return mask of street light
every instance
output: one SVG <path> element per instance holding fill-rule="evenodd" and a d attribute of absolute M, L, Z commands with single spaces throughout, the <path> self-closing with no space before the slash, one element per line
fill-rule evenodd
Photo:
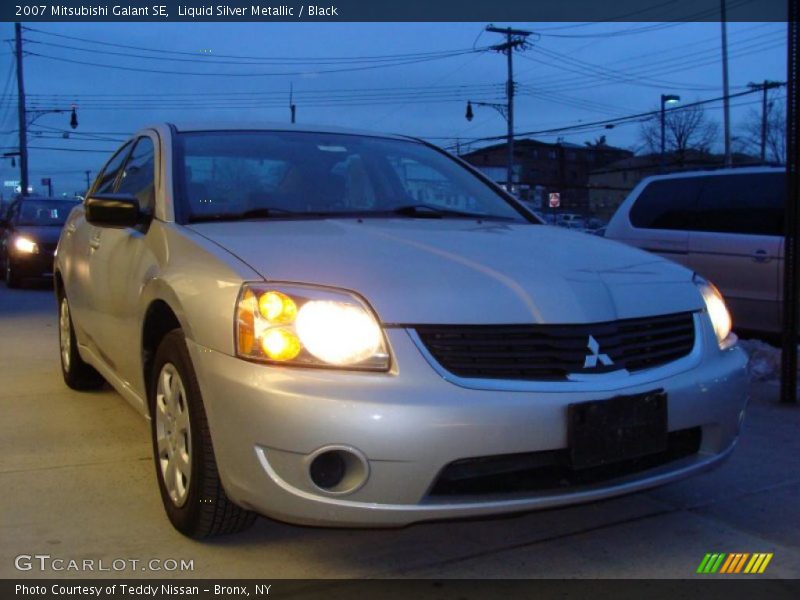
<path fill-rule="evenodd" d="M 506 104 L 483 102 L 474 102 L 468 99 L 465 115 L 466 120 L 471 122 L 474 117 L 473 105 L 494 108 L 503 118 L 511 128 L 508 107 Z M 511 194 L 513 186 L 513 154 L 510 154 L 507 166 L 507 191 Z M 511 137 L 509 137 L 507 141 L 511 141 Z"/>
<path fill-rule="evenodd" d="M 660 115 L 661 134 L 660 155 L 660 171 L 664 173 L 665 167 L 665 109 L 667 105 L 677 104 L 680 100 L 680 96 L 673 94 L 661 94 Z"/>

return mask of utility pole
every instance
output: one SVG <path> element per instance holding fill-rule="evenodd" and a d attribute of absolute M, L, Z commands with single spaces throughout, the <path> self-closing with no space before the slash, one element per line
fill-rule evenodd
<path fill-rule="evenodd" d="M 498 28 L 491 25 L 486 27 L 487 32 L 497 33 L 506 35 L 506 42 L 492 47 L 493 50 L 504 52 L 507 57 L 507 82 L 506 87 L 507 105 L 506 109 L 507 125 L 507 175 L 506 179 L 508 192 L 512 193 L 513 181 L 514 151 L 514 100 L 513 59 L 513 49 L 525 45 L 527 36 L 532 35 L 531 31 L 508 28 Z"/>
<path fill-rule="evenodd" d="M 726 11 L 726 0 L 721 0 L 721 32 L 722 54 L 723 86 L 723 108 L 724 130 L 724 140 L 725 154 L 724 163 L 727 168 L 732 166 L 731 142 L 730 119 L 729 92 L 728 61 L 727 34 Z"/>
<path fill-rule="evenodd" d="M 88 190 L 91 184 L 90 177 L 90 170 L 86 170 L 85 172 L 86 180 L 86 188 L 88 192 Z"/>
<path fill-rule="evenodd" d="M 20 158 L 20 182 L 21 194 L 24 196 L 28 195 L 29 182 L 28 177 L 27 123 L 26 106 L 24 87 L 21 23 L 17 22 L 15 26 L 16 73 L 17 77 L 18 109 L 19 154 Z"/>
<path fill-rule="evenodd" d="M 753 83 L 748 83 L 748 88 L 755 90 L 762 89 L 762 104 L 761 127 L 760 152 L 760 159 L 761 163 L 766 163 L 766 150 L 767 134 L 768 116 L 769 112 L 768 107 L 768 90 L 782 86 L 784 82 L 779 82 L 764 80 L 764 82 L 759 84 Z"/>
<path fill-rule="evenodd" d="M 783 307 L 780 399 L 782 403 L 798 404 L 798 328 L 800 328 L 800 252 L 800 197 L 800 4 L 795 0 L 788 3 L 787 33 L 788 41 L 787 66 L 786 133 L 787 151 L 786 174 L 787 185 L 786 194 L 783 289 Z"/>
<path fill-rule="evenodd" d="M 290 83 L 290 94 L 289 99 L 290 115 L 291 123 L 295 125 L 296 119 L 296 106 L 293 102 L 293 85 L 294 84 Z"/>

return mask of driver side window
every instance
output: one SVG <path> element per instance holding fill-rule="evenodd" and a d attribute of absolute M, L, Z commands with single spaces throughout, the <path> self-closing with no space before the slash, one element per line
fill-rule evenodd
<path fill-rule="evenodd" d="M 141 211 L 152 215 L 154 206 L 154 146 L 152 140 L 146 136 L 142 136 L 138 140 L 126 163 L 120 178 L 117 193 L 128 193 L 136 196 Z"/>
<path fill-rule="evenodd" d="M 132 144 L 129 142 L 121 148 L 117 152 L 106 165 L 103 170 L 98 176 L 95 184 L 93 193 L 99 194 L 108 193 L 114 193 L 114 188 L 118 174 L 127 157 Z"/>

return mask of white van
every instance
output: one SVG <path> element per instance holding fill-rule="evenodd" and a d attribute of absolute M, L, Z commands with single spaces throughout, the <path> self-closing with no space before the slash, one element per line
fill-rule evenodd
<path fill-rule="evenodd" d="M 719 287 L 733 315 L 734 326 L 739 329 L 774 333 L 781 330 L 782 309 L 784 210 L 786 177 L 784 168 L 755 167 L 681 173 L 648 177 L 634 188 L 610 221 L 605 236 L 650 251 L 680 263 L 712 281 Z"/>

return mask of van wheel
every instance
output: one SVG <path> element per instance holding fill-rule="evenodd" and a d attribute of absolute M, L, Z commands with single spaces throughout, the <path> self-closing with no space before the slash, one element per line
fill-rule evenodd
<path fill-rule="evenodd" d="M 252 525 L 257 515 L 236 505 L 228 499 L 220 480 L 207 420 L 199 387 L 186 345 L 182 330 L 176 329 L 165 336 L 156 353 L 150 379 L 148 397 L 151 417 L 151 433 L 157 479 L 164 507 L 170 522 L 180 533 L 193 538 L 200 538 L 241 531 Z"/>
<path fill-rule="evenodd" d="M 81 391 L 94 390 L 103 386 L 104 380 L 100 374 L 90 365 L 83 361 L 79 354 L 68 302 L 66 297 L 63 293 L 58 295 L 59 307 L 59 343 L 62 375 L 65 382 L 70 388 Z"/>

